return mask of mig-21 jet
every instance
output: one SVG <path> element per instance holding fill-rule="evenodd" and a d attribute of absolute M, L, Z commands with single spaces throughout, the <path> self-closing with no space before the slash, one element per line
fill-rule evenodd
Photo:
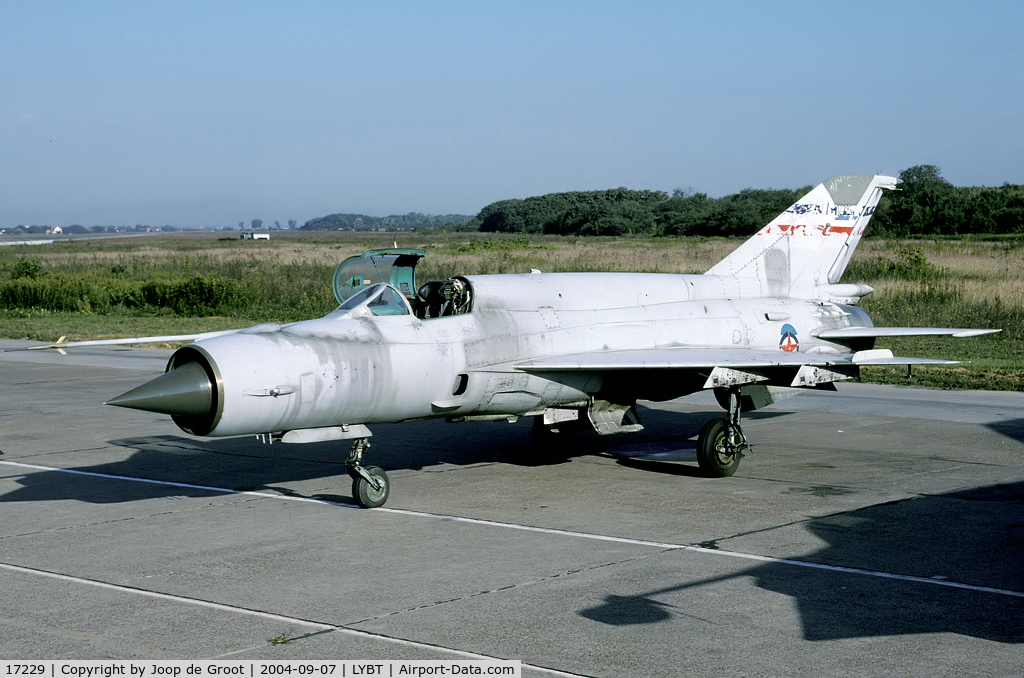
<path fill-rule="evenodd" d="M 860 366 L 932 364 L 949 361 L 894 357 L 889 350 L 873 348 L 877 337 L 924 335 L 972 336 L 999 330 L 877 327 L 856 303 L 872 289 L 865 285 L 839 282 L 884 189 L 894 189 L 898 180 L 888 176 L 842 175 L 825 180 L 703 275 L 620 273 L 542 273 L 460 276 L 418 284 L 414 271 L 425 251 L 408 249 L 375 250 L 344 260 L 334 274 L 333 287 L 340 305 L 324 318 L 197 335 L 56 343 L 45 348 L 152 341 L 195 340 L 174 352 L 163 375 L 109 401 L 111 405 L 168 414 L 183 431 L 196 436 L 254 435 L 287 443 L 352 440 L 347 462 L 355 500 L 363 507 L 381 506 L 391 487 L 383 469 L 363 464 L 371 425 L 441 417 L 453 422 L 534 418 L 534 436 L 551 439 L 569 436 L 587 425 L 603 436 L 640 431 L 637 399 L 664 401 L 711 388 L 728 414 L 706 422 L 697 439 L 698 466 L 709 476 L 732 476 L 749 446 L 741 426 L 741 412 L 761 408 L 800 389 L 834 388 L 834 382 L 857 377 Z"/>

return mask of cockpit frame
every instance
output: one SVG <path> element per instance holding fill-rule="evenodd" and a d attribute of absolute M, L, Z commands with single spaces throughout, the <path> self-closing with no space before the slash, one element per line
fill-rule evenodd
<path fill-rule="evenodd" d="M 351 317 L 412 315 L 412 308 L 409 301 L 394 287 L 387 283 L 376 283 L 365 287 L 358 292 L 350 296 L 335 310 L 333 314 Z"/>

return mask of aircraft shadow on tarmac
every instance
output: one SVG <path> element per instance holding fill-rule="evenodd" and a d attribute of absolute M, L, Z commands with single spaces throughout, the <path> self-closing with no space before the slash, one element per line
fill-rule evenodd
<path fill-rule="evenodd" d="M 136 450 L 123 460 L 71 469 L 79 473 L 43 472 L 28 474 L 18 481 L 23 487 L 0 497 L 0 502 L 74 500 L 101 503 L 130 502 L 148 498 L 216 495 L 219 487 L 231 491 L 269 490 L 292 494 L 287 483 L 336 476 L 336 481 L 327 480 L 345 494 L 317 495 L 324 500 L 351 503 L 350 486 L 345 464 L 350 441 L 304 444 L 263 444 L 251 436 L 229 438 L 199 439 L 170 435 L 132 437 L 107 441 L 111 447 Z M 653 472 L 699 477 L 693 438 L 707 419 L 719 413 L 672 413 L 641 407 L 642 419 L 649 425 L 644 431 L 626 436 L 602 437 L 591 431 L 578 434 L 569 444 L 536 446 L 531 443 L 529 419 L 512 424 L 487 422 L 459 425 L 436 420 L 374 426 L 368 462 L 389 470 L 418 470 L 441 464 L 463 466 L 492 463 L 532 466 L 564 464 L 574 458 L 593 455 L 608 455 L 623 465 Z M 88 474 L 152 480 L 157 483 L 130 483 L 111 493 L 108 480 Z"/>
<path fill-rule="evenodd" d="M 990 423 L 988 427 L 994 431 L 1012 439 L 1016 440 L 1020 442 L 1024 442 L 1024 419 L 1016 419 L 1007 421 Z"/>
<path fill-rule="evenodd" d="M 603 604 L 579 611 L 580 616 L 607 625 L 655 624 L 690 615 L 678 601 L 687 599 L 683 592 L 730 579 L 752 578 L 759 588 L 791 596 L 797 603 L 806 640 L 818 640 L 948 632 L 1004 643 L 1024 643 L 1024 597 L 779 563 L 768 563 L 722 577 L 682 582 L 640 595 L 607 595 Z M 882 504 L 808 521 L 805 527 L 830 545 L 800 559 L 802 561 L 939 580 L 1024 593 L 1024 483 L 1013 483 Z"/>

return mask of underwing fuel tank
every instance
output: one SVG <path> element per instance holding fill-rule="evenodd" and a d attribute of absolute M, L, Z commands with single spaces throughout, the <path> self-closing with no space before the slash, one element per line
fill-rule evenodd
<path fill-rule="evenodd" d="M 111 400 L 106 404 L 170 415 L 179 428 L 193 435 L 216 437 L 323 427 L 375 420 L 374 403 L 391 402 L 410 416 L 424 416 L 397 391 L 388 349 L 383 344 L 314 337 L 282 331 L 243 333 L 202 340 L 174 352 L 163 375 Z"/>

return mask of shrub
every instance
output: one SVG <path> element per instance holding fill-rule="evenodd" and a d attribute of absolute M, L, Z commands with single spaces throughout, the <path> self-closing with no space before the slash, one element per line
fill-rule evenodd
<path fill-rule="evenodd" d="M 11 279 L 14 280 L 26 278 L 35 279 L 39 277 L 42 273 L 42 267 L 41 262 L 37 259 L 22 258 L 15 261 L 11 267 Z"/>
<path fill-rule="evenodd" d="M 882 256 L 873 257 L 869 259 L 851 261 L 844 274 L 844 280 L 862 282 L 868 280 L 888 279 L 924 282 L 933 281 L 945 276 L 945 271 L 928 261 L 920 245 L 898 244 L 893 249 L 894 259 Z"/>

